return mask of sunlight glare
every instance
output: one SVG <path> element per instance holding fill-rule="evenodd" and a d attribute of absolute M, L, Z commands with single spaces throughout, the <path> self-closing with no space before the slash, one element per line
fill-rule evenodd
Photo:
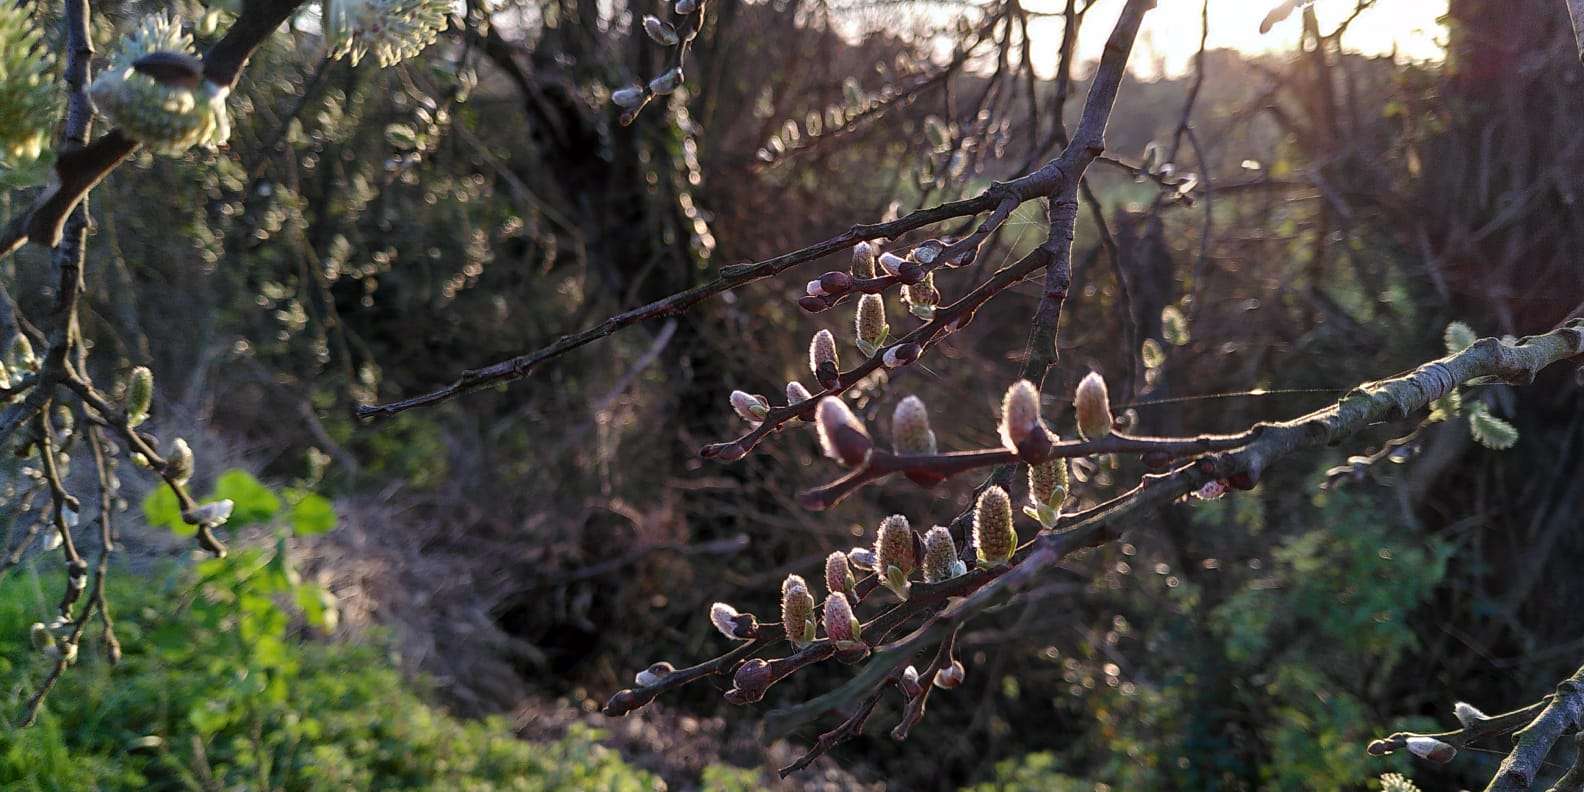
<path fill-rule="evenodd" d="M 1446 1 L 1380 0 L 1353 20 L 1342 40 L 1345 49 L 1371 55 L 1384 55 L 1396 51 L 1399 60 L 1414 61 L 1439 60 L 1443 56 L 1446 28 L 1439 20 L 1447 11 Z M 1198 48 L 1201 26 L 1200 0 L 1162 0 L 1144 19 L 1133 60 L 1133 70 L 1145 76 L 1179 75 L 1187 71 Z M 1262 36 L 1258 24 L 1276 0 L 1211 0 L 1209 11 L 1210 31 L 1207 48 L 1231 48 L 1250 54 L 1296 49 L 1302 30 L 1301 13 L 1295 13 Z M 1079 39 L 1079 63 L 1098 59 L 1123 3 L 1101 0 L 1088 15 Z M 1054 73 L 1063 23 L 1059 16 L 1041 18 L 1031 24 L 1036 64 L 1041 74 Z M 1355 0 L 1318 0 L 1314 6 L 1322 31 L 1330 32 L 1355 10 Z M 1031 10 L 1059 14 L 1066 4 L 1060 0 L 1040 0 L 1025 4 Z"/>

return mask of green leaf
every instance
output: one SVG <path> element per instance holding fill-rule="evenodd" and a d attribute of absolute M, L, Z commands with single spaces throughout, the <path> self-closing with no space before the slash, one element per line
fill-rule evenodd
<path fill-rule="evenodd" d="M 308 584 L 297 587 L 295 594 L 295 600 L 306 621 L 312 626 L 325 632 L 333 632 L 338 622 L 337 600 L 331 592 L 317 585 Z"/>
<path fill-rule="evenodd" d="M 289 510 L 288 518 L 293 532 L 299 536 L 316 535 L 330 531 L 336 526 L 337 518 L 330 500 L 315 493 L 297 490 L 298 497 Z M 293 493 L 288 493 L 289 500 Z"/>
<path fill-rule="evenodd" d="M 1454 354 L 1462 351 L 1472 345 L 1477 339 L 1477 333 L 1467 324 L 1460 321 L 1454 321 L 1448 325 L 1444 333 L 1444 340 L 1448 354 Z"/>
<path fill-rule="evenodd" d="M 1468 416 L 1471 435 L 1478 443 L 1495 450 L 1503 450 L 1511 448 L 1519 439 L 1518 430 L 1511 424 L 1489 413 L 1488 407 L 1469 410 Z"/>
<path fill-rule="evenodd" d="M 166 527 L 177 535 L 190 536 L 196 532 L 196 527 L 186 524 L 181 517 L 181 508 L 173 491 L 162 483 L 147 494 L 142 503 L 142 509 L 145 517 L 152 527 Z"/>
<path fill-rule="evenodd" d="M 280 499 L 250 474 L 238 468 L 224 472 L 218 479 L 211 499 L 231 499 L 235 504 L 229 523 L 233 528 L 249 524 L 267 522 L 277 514 L 281 507 Z"/>

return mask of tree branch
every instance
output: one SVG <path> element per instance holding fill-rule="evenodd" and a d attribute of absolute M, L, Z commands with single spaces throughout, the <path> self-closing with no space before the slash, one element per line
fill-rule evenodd
<path fill-rule="evenodd" d="M 91 190 L 135 150 L 137 143 L 118 129 L 112 129 L 105 135 L 80 147 L 63 147 L 56 161 L 54 179 L 28 210 L 12 218 L 0 232 L 0 259 L 30 241 L 49 247 L 56 247 L 63 235 L 67 218 Z M 241 14 L 222 38 L 204 56 L 205 78 L 219 85 L 234 87 L 249 58 L 261 43 L 302 4 L 302 0 L 245 0 Z"/>

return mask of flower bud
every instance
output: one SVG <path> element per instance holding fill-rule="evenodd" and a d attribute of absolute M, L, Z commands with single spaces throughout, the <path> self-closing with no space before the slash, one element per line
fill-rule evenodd
<path fill-rule="evenodd" d="M 1060 457 L 1055 457 L 1041 464 L 1029 466 L 1028 482 L 1031 502 L 1035 505 L 1042 505 L 1059 510 L 1066 498 L 1069 486 L 1069 478 L 1066 460 Z"/>
<path fill-rule="evenodd" d="M 888 368 L 897 368 L 911 364 L 919 358 L 922 352 L 922 347 L 913 341 L 908 343 L 898 344 L 887 349 L 882 358 L 883 364 Z"/>
<path fill-rule="evenodd" d="M 861 571 L 871 572 L 876 570 L 876 555 L 872 549 L 864 547 L 854 547 L 847 552 L 847 558 L 852 567 Z"/>
<path fill-rule="evenodd" d="M 615 717 L 626 715 L 642 706 L 639 695 L 633 689 L 624 689 L 614 693 L 601 710 L 606 715 Z"/>
<path fill-rule="evenodd" d="M 824 388 L 836 387 L 840 382 L 838 356 L 836 342 L 832 333 L 827 329 L 822 329 L 813 336 L 809 350 L 809 366 L 817 381 Z"/>
<path fill-rule="evenodd" d="M 816 640 L 816 628 L 814 612 L 815 602 L 803 578 L 794 574 L 787 577 L 783 583 L 781 607 L 782 615 L 782 625 L 788 639 L 795 647 L 801 648 Z"/>
<path fill-rule="evenodd" d="M 35 372 L 38 368 L 38 362 L 35 356 L 31 343 L 25 334 L 18 331 L 13 338 L 11 347 L 9 351 L 9 357 L 13 368 L 19 371 L 27 370 Z"/>
<path fill-rule="evenodd" d="M 853 593 L 856 581 L 846 554 L 840 551 L 834 551 L 827 556 L 825 567 L 825 578 L 827 589 L 830 593 Z"/>
<path fill-rule="evenodd" d="M 894 276 L 899 276 L 906 259 L 889 252 L 880 254 L 878 261 L 880 267 L 888 274 Z"/>
<path fill-rule="evenodd" d="M 0 174 L 38 158 L 47 144 L 49 131 L 59 113 L 60 104 L 55 70 L 56 58 L 44 41 L 43 25 L 35 23 L 32 3 L 14 2 L 0 5 Z"/>
<path fill-rule="evenodd" d="M 1488 716 L 1476 707 L 1465 702 L 1459 701 L 1454 704 L 1454 716 L 1464 728 L 1469 728 L 1481 721 L 1487 720 Z"/>
<path fill-rule="evenodd" d="M 1099 374 L 1092 371 L 1081 380 L 1076 390 L 1074 401 L 1079 435 L 1086 440 L 1098 440 L 1110 434 L 1113 421 L 1106 384 Z"/>
<path fill-rule="evenodd" d="M 932 264 L 944 249 L 942 241 L 932 239 L 924 242 L 914 248 L 910 255 L 915 260 L 925 265 Z"/>
<path fill-rule="evenodd" d="M 924 540 L 925 551 L 923 563 L 923 574 L 926 582 L 936 583 L 951 579 L 957 573 L 954 567 L 960 564 L 956 547 L 949 530 L 942 526 L 935 526 L 925 533 Z"/>
<path fill-rule="evenodd" d="M 742 613 L 727 603 L 717 602 L 710 607 L 710 618 L 712 625 L 726 637 L 733 640 L 745 640 L 755 637 L 758 627 L 756 618 L 752 614 Z"/>
<path fill-rule="evenodd" d="M 1010 499 L 1005 490 L 998 486 L 991 486 L 982 492 L 975 505 L 973 533 L 979 562 L 983 566 L 995 566 L 1008 562 L 1016 550 L 1018 539 L 1014 525 Z"/>
<path fill-rule="evenodd" d="M 1229 488 L 1226 482 L 1218 479 L 1208 482 L 1193 492 L 1193 497 L 1202 500 L 1213 500 L 1218 499 L 1225 495 Z"/>
<path fill-rule="evenodd" d="M 824 620 L 826 635 L 833 641 L 840 643 L 854 642 L 861 640 L 861 624 L 854 614 L 845 594 L 838 591 L 830 594 L 825 601 L 824 610 Z"/>
<path fill-rule="evenodd" d="M 646 95 L 645 89 L 639 85 L 628 85 L 612 92 L 611 98 L 613 103 L 622 108 L 629 109 L 639 106 L 643 101 Z"/>
<path fill-rule="evenodd" d="M 675 671 L 674 667 L 670 662 L 661 661 L 653 664 L 644 670 L 637 673 L 635 677 L 635 684 L 640 687 L 645 687 L 656 684 Z"/>
<path fill-rule="evenodd" d="M 748 701 L 754 701 L 761 697 L 772 681 L 774 672 L 763 658 L 752 658 L 743 663 L 734 674 L 733 681 L 736 688 L 741 691 L 752 694 L 758 693 Z"/>
<path fill-rule="evenodd" d="M 203 62 L 198 58 L 186 52 L 155 51 L 136 59 L 131 64 L 134 70 L 149 77 L 164 85 L 190 88 L 196 88 L 203 75 Z"/>
<path fill-rule="evenodd" d="M 828 457 L 850 467 L 861 465 L 867 460 L 873 444 L 863 425 L 839 396 L 827 396 L 819 402 L 816 415 L 816 424 L 823 452 Z"/>
<path fill-rule="evenodd" d="M 886 321 L 884 300 L 879 294 L 865 294 L 859 299 L 855 319 L 855 329 L 858 348 L 866 355 L 873 355 L 887 340 L 889 333 L 889 327 Z"/>
<path fill-rule="evenodd" d="M 435 40 L 448 23 L 451 6 L 446 0 L 328 0 L 324 15 L 325 40 L 331 58 L 348 57 L 355 66 L 364 56 L 372 52 L 379 67 L 388 67 L 414 56 Z"/>
<path fill-rule="evenodd" d="M 146 420 L 151 404 L 153 392 L 153 378 L 150 368 L 139 366 L 132 370 L 128 381 L 126 410 L 129 426 L 136 427 Z"/>
<path fill-rule="evenodd" d="M 234 508 L 234 502 L 230 499 L 223 499 L 198 506 L 182 514 L 182 518 L 187 524 L 214 527 L 224 524 L 230 517 Z"/>
<path fill-rule="evenodd" d="M 1456 755 L 1457 751 L 1453 746 L 1436 738 L 1420 736 L 1407 737 L 1406 743 L 1407 749 L 1415 756 L 1439 764 L 1445 764 L 1451 761 Z"/>
<path fill-rule="evenodd" d="M 902 283 L 910 285 L 922 282 L 927 273 L 921 264 L 916 261 L 908 259 L 901 264 L 895 274 Z"/>
<path fill-rule="evenodd" d="M 922 690 L 920 683 L 920 674 L 915 665 L 909 665 L 904 670 L 899 679 L 899 687 L 905 696 L 910 699 L 916 697 Z"/>
<path fill-rule="evenodd" d="M 77 644 L 67 641 L 63 641 L 57 644 L 52 644 L 44 650 L 47 656 L 53 659 L 62 660 L 69 665 L 74 663 L 78 652 L 78 648 Z"/>
<path fill-rule="evenodd" d="M 766 398 L 760 395 L 750 394 L 740 390 L 734 390 L 730 396 L 730 403 L 737 414 L 745 420 L 756 425 L 764 420 L 769 410 L 769 404 Z"/>
<path fill-rule="evenodd" d="M 832 271 L 823 274 L 815 282 L 819 284 L 821 289 L 826 295 L 839 296 L 846 294 L 852 287 L 852 276 L 846 272 Z"/>
<path fill-rule="evenodd" d="M 1054 528 L 1069 490 L 1068 468 L 1065 458 L 1053 457 L 1041 463 L 1030 465 L 1028 474 L 1029 494 L 1029 506 L 1025 507 L 1024 513 L 1036 521 L 1044 528 Z"/>
<path fill-rule="evenodd" d="M 164 474 L 180 486 L 188 482 L 193 472 L 194 466 L 194 458 L 192 450 L 184 439 L 178 437 L 172 443 L 170 451 L 166 454 L 166 466 Z"/>
<path fill-rule="evenodd" d="M 941 295 L 934 285 L 933 271 L 925 275 L 922 281 L 904 286 L 901 291 L 901 298 L 904 304 L 908 306 L 909 312 L 915 316 L 926 321 L 932 320 Z"/>
<path fill-rule="evenodd" d="M 677 0 L 674 7 L 675 13 L 681 16 L 686 16 L 691 14 L 698 10 L 700 4 L 700 0 Z"/>
<path fill-rule="evenodd" d="M 1043 429 L 1040 423 L 1040 398 L 1037 390 L 1029 380 L 1020 380 L 1009 388 L 1003 399 L 1001 420 L 999 428 L 1003 446 L 1009 450 L 1016 452 L 1023 443 L 1037 430 Z"/>
<path fill-rule="evenodd" d="M 936 437 L 931 429 L 926 408 L 923 402 L 916 395 L 909 395 L 897 404 L 893 414 L 892 427 L 894 450 L 898 455 L 934 455 L 937 451 Z"/>
<path fill-rule="evenodd" d="M 800 403 L 810 400 L 812 397 L 806 388 L 796 381 L 789 381 L 786 387 L 786 395 L 789 406 L 794 406 Z"/>
<path fill-rule="evenodd" d="M 876 248 L 870 242 L 859 242 L 853 247 L 852 264 L 852 274 L 859 278 L 875 278 Z"/>
<path fill-rule="evenodd" d="M 649 89 L 651 93 L 662 96 L 671 94 L 684 83 L 685 77 L 680 67 L 674 67 L 649 82 Z"/>
<path fill-rule="evenodd" d="M 110 62 L 88 88 L 94 106 L 132 138 L 163 154 L 178 154 L 196 145 L 218 146 L 229 138 L 230 124 L 225 104 L 230 88 L 201 79 L 201 64 L 192 53 L 193 39 L 183 31 L 178 20 L 162 12 L 148 17 L 122 39 Z"/>
<path fill-rule="evenodd" d="M 55 641 L 54 637 L 46 626 L 41 623 L 34 623 L 30 629 L 30 639 L 35 650 L 40 651 L 46 651 L 54 645 Z"/>
<path fill-rule="evenodd" d="M 645 32 L 655 43 L 665 46 L 674 46 L 680 41 L 679 36 L 674 26 L 652 15 L 645 15 L 642 21 Z"/>
<path fill-rule="evenodd" d="M 914 536 L 906 516 L 893 515 L 884 519 L 880 525 L 875 546 L 875 565 L 883 584 L 901 598 L 906 599 L 909 586 L 907 579 L 914 570 L 917 562 Z"/>
<path fill-rule="evenodd" d="M 933 681 L 938 688 L 950 690 L 960 686 L 965 677 L 965 668 L 961 662 L 954 659 L 950 664 L 937 672 Z"/>

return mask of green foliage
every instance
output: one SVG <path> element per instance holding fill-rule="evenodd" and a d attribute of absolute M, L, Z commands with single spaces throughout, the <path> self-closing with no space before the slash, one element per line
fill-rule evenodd
<path fill-rule="evenodd" d="M 741 768 L 723 764 L 714 764 L 705 768 L 701 779 L 703 792 L 754 792 L 764 788 L 763 773 L 756 769 Z"/>
<path fill-rule="evenodd" d="M 249 789 L 291 792 L 338 789 L 427 790 L 612 790 L 618 792 L 664 789 L 659 779 L 630 767 L 597 742 L 598 732 L 577 726 L 562 740 L 543 745 L 518 740 L 504 721 L 462 722 L 433 709 L 406 685 L 388 657 L 375 645 L 323 645 L 293 641 L 282 594 L 305 591 L 281 554 L 251 550 L 201 564 L 195 572 L 160 580 L 112 577 L 111 591 L 125 652 L 122 664 L 112 669 L 85 645 L 84 659 L 61 679 L 35 728 L 0 730 L 0 787 L 9 790 L 158 790 Z M 0 665 L 13 680 L 5 706 L 16 712 L 47 670 L 47 659 L 30 648 L 27 625 L 47 614 L 57 594 L 25 574 L 0 584 Z"/>
<path fill-rule="evenodd" d="M 230 499 L 235 503 L 231 518 L 235 526 L 266 522 L 274 517 L 281 507 L 280 499 L 248 472 L 238 469 L 224 471 L 217 479 L 210 500 Z"/>
<path fill-rule="evenodd" d="M 1359 749 L 1372 735 L 1431 724 L 1379 722 L 1370 705 L 1370 685 L 1412 656 L 1417 640 L 1404 623 L 1425 602 L 1445 574 L 1452 546 L 1405 533 L 1383 517 L 1384 504 L 1362 495 L 1332 490 L 1297 512 L 1268 510 L 1259 504 L 1283 494 L 1256 490 L 1194 505 L 1194 522 L 1221 532 L 1263 530 L 1277 549 L 1245 566 L 1249 574 L 1235 579 L 1230 568 L 1161 586 L 1162 575 L 1144 575 L 1138 583 L 1149 586 L 1138 626 L 1113 627 L 1122 637 L 1135 632 L 1149 644 L 1148 659 L 1126 651 L 1138 670 L 1121 672 L 1108 645 L 1085 644 L 1063 659 L 1064 678 L 1083 709 L 1071 716 L 1095 725 L 1083 731 L 1084 740 L 1057 753 L 1032 754 L 998 766 L 993 780 L 976 790 L 1091 789 L 1102 782 L 1116 789 L 1279 789 L 1346 790 L 1365 788 L 1381 771 L 1408 769 L 1405 757 L 1373 758 Z"/>
<path fill-rule="evenodd" d="M 1060 762 L 1054 753 L 1046 752 L 1037 752 L 997 763 L 993 780 L 964 788 L 964 792 L 1089 792 L 1094 789 L 1096 785 L 1059 773 Z"/>
<path fill-rule="evenodd" d="M 234 529 L 252 524 L 269 524 L 280 516 L 296 535 L 312 535 L 324 533 L 334 528 L 336 519 L 331 501 L 320 495 L 300 488 L 288 488 L 279 496 L 243 469 L 230 469 L 220 474 L 210 495 L 199 502 L 206 503 L 224 499 L 233 500 L 234 508 L 227 526 Z M 142 503 L 143 515 L 152 526 L 167 528 L 181 537 L 191 535 L 197 530 L 183 520 L 179 503 L 169 487 L 157 486 L 149 491 Z"/>
<path fill-rule="evenodd" d="M 44 42 L 41 28 L 32 21 L 32 3 L 6 3 L 0 6 L 0 188 L 27 182 L 23 174 L 12 174 L 14 168 L 27 166 L 38 158 L 45 143 L 50 126 L 59 109 L 59 92 L 53 77 L 53 57 L 49 48 Z"/>

